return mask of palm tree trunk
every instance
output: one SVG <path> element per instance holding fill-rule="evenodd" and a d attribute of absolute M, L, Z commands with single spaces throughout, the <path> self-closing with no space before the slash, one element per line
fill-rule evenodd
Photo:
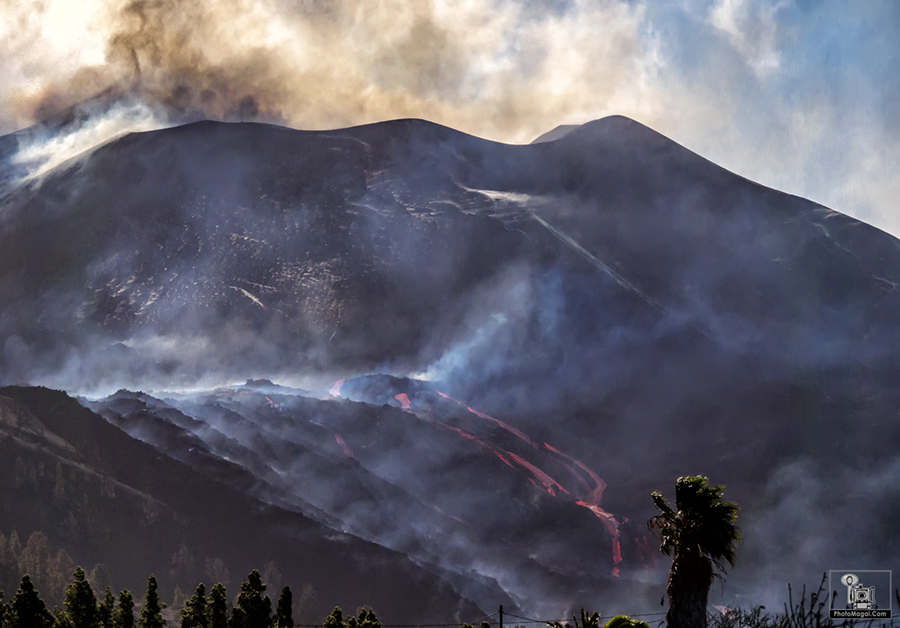
<path fill-rule="evenodd" d="M 669 608 L 666 618 L 667 628 L 706 628 L 707 624 L 706 610 L 709 590 L 712 579 L 712 567 L 709 560 L 693 553 L 683 552 L 676 552 L 670 574 L 667 590 L 669 601 Z"/>

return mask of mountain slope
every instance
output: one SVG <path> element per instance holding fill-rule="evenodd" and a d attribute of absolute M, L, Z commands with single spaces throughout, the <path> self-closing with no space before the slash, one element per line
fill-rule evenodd
<path fill-rule="evenodd" d="M 387 359 L 426 362 L 444 348 L 429 336 L 458 333 L 459 306 L 447 315 L 446 304 L 470 305 L 478 286 L 492 287 L 511 272 L 548 273 L 562 266 L 597 283 L 616 282 L 610 299 L 626 309 L 634 296 L 681 327 L 691 326 L 721 345 L 800 360 L 827 334 L 831 343 L 804 359 L 877 358 L 893 334 L 899 252 L 893 238 L 835 212 L 752 184 L 711 164 L 631 120 L 610 118 L 584 125 L 558 141 L 526 146 L 500 146 L 419 121 L 400 121 L 329 133 L 306 133 L 266 126 L 201 123 L 122 138 L 42 183 L 13 190 L 5 199 L 0 289 L 14 307 L 3 312 L 5 335 L 19 337 L 5 353 L 5 380 L 37 370 L 45 352 L 77 369 L 82 361 L 124 363 L 141 376 L 136 361 L 162 379 L 172 369 L 180 382 L 208 372 L 211 353 L 260 371 L 313 366 L 378 364 Z M 177 347 L 144 347 L 151 337 L 196 341 Z M 92 353 L 116 340 L 127 340 L 140 358 L 121 348 Z"/>
<path fill-rule="evenodd" d="M 124 392 L 93 406 L 114 424 L 245 495 L 300 510 L 328 527 L 353 526 L 352 509 L 340 505 L 344 492 L 372 509 L 356 533 L 428 565 L 453 543 L 426 538 L 437 507 L 482 472 L 485 490 L 468 506 L 476 513 L 491 496 L 521 518 L 501 528 L 526 530 L 499 563 L 506 574 L 543 565 L 552 594 L 501 582 L 506 594 L 561 610 L 576 600 L 557 595 L 586 569 L 550 566 L 543 551 L 521 556 L 542 537 L 562 555 L 603 556 L 585 586 L 599 588 L 613 566 L 635 582 L 640 576 L 639 534 L 625 546 L 622 564 L 608 564 L 610 535 L 579 502 L 545 498 L 547 483 L 512 459 L 508 467 L 490 449 L 503 447 L 540 469 L 562 460 L 542 443 L 582 462 L 607 484 L 601 509 L 637 523 L 651 515 L 648 495 L 685 473 L 706 473 L 746 507 L 748 561 L 733 581 L 751 591 L 766 588 L 772 569 L 791 579 L 815 578 L 825 560 L 880 559 L 893 538 L 893 511 L 879 499 L 897 490 L 896 466 L 900 251 L 896 238 L 812 202 L 768 189 L 727 171 L 632 120 L 613 116 L 577 127 L 557 139 L 519 147 L 493 143 L 421 120 L 401 120 L 326 132 L 303 132 L 265 125 L 204 122 L 123 137 L 36 181 L 4 184 L 0 211 L 1 381 L 41 383 L 102 397 L 115 390 L 207 389 L 191 402 L 160 391 L 145 398 Z M 351 428 L 298 444 L 293 433 L 257 431 L 257 416 L 216 387 L 251 377 L 312 389 L 313 395 L 284 393 L 308 415 Z M 457 515 L 474 526 L 450 571 L 458 578 L 499 533 L 491 521 Z M 466 406 L 522 432 L 538 447 L 520 450 L 472 429 Z M 279 475 L 298 456 L 319 474 L 336 478 L 331 493 L 284 485 Z M 415 435 L 434 449 L 401 448 L 403 463 L 390 467 L 387 434 Z M 343 461 L 336 434 L 356 453 L 352 440 L 377 443 L 367 466 Z M 464 437 L 424 421 L 430 414 L 484 443 L 463 456 Z M 337 379 L 348 381 L 335 389 L 363 407 L 322 400 Z M 454 465 L 437 465 L 427 451 L 441 451 Z M 877 488 L 864 495 L 850 489 L 858 480 Z M 397 380 L 353 378 L 375 372 L 398 376 Z M 418 513 L 398 527 L 391 512 Z M 223 464 L 239 453 L 241 470 Z M 243 426 L 227 434 L 218 425 Z"/>
<path fill-rule="evenodd" d="M 322 526 L 299 514 L 260 502 L 228 487 L 209 474 L 201 474 L 125 434 L 62 393 L 40 388 L 7 387 L 0 389 L 3 472 L 0 476 L 0 518 L 7 533 L 14 529 L 24 538 L 37 529 L 44 532 L 54 546 L 65 547 L 78 562 L 107 564 L 113 585 L 140 593 L 150 572 L 161 580 L 162 592 L 169 600 L 176 583 L 185 591 L 224 572 L 210 565 L 218 558 L 230 574 L 229 593 L 235 593 L 245 573 L 272 563 L 281 580 L 272 587 L 290 585 L 296 591 L 314 591 L 300 610 L 306 621 L 318 621 L 338 604 L 378 603 L 379 612 L 398 621 L 428 621 L 458 612 L 477 614 L 475 606 L 456 596 L 434 576 L 408 562 L 404 557 Z M 230 477 L 240 477 L 243 469 L 231 464 Z M 191 559 L 174 562 L 179 552 L 186 552 Z M 12 589 L 16 583 L 2 583 Z"/>

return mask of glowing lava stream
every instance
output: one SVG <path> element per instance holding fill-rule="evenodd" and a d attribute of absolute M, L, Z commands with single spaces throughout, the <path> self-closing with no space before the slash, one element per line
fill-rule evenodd
<path fill-rule="evenodd" d="M 410 410 L 411 403 L 407 394 L 405 392 L 400 394 L 396 394 L 394 398 L 398 400 L 401 404 L 401 410 Z"/>
<path fill-rule="evenodd" d="M 514 453 L 506 451 L 506 453 L 516 462 L 530 471 L 538 478 L 547 489 L 547 491 L 553 496 L 557 496 L 553 488 L 555 486 L 561 491 L 567 494 L 571 494 L 563 486 L 540 469 Z"/>
<path fill-rule="evenodd" d="M 562 463 L 585 489 L 589 494 L 584 497 L 586 507 L 596 506 L 598 508 L 607 484 L 595 472 L 578 460 L 544 442 L 544 447 L 550 451 L 569 460 L 589 475 L 594 484 L 594 489 L 590 488 L 589 484 L 568 464 Z M 525 434 L 519 430 L 495 418 L 474 409 L 460 401 L 456 400 L 442 392 L 438 391 L 438 395 L 465 408 L 470 412 L 483 419 L 488 420 L 515 435 L 535 449 L 539 449 L 538 445 Z M 399 400 L 401 396 L 409 403 L 408 397 L 405 393 L 394 397 Z"/>
<path fill-rule="evenodd" d="M 555 461 L 566 469 L 579 484 L 583 490 L 583 497 L 574 503 L 590 510 L 601 522 L 612 538 L 612 558 L 615 565 L 622 562 L 619 523 L 614 515 L 604 510 L 600 505 L 607 484 L 599 475 L 579 460 L 553 447 L 546 442 L 542 443 L 543 448 L 521 431 L 497 419 L 479 411 L 459 401 L 440 391 L 436 391 L 440 397 L 457 404 L 480 418 L 491 422 L 526 443 L 534 449 L 548 451 L 562 459 Z M 517 465 L 525 469 L 538 480 L 549 494 L 555 497 L 560 493 L 571 495 L 570 491 L 548 474 L 522 457 L 508 450 L 496 447 L 461 429 L 430 417 L 415 412 L 412 408 L 412 403 L 407 393 L 399 393 L 393 397 L 400 403 L 402 410 L 413 414 L 419 418 L 449 430 L 485 448 L 495 454 L 500 460 L 511 468 Z M 337 380 L 329 391 L 332 396 L 339 397 L 343 380 Z M 340 437 L 336 436 L 337 441 L 344 447 L 345 455 L 352 457 L 352 453 Z M 613 567 L 612 575 L 619 577 L 618 567 Z M 590 482 L 584 478 L 578 470 L 590 477 Z M 528 478 L 533 485 L 540 488 L 534 480 Z"/>
<path fill-rule="evenodd" d="M 511 468 L 515 468 L 513 464 L 502 453 L 492 446 L 484 442 L 473 435 L 466 432 L 461 429 L 439 421 L 430 421 L 436 424 L 454 432 L 465 438 L 474 442 L 486 448 L 491 451 L 502 461 Z"/>
<path fill-rule="evenodd" d="M 335 439 L 338 444 L 343 448 L 343 452 L 346 457 L 354 458 L 353 452 L 346 443 L 339 435 L 335 435 Z"/>
<path fill-rule="evenodd" d="M 470 412 L 481 418 L 493 422 L 502 428 L 512 433 L 538 450 L 537 444 L 532 441 L 529 437 L 522 432 L 510 426 L 495 418 L 480 412 L 470 407 L 462 402 L 452 398 L 444 393 L 437 390 L 438 395 L 443 398 L 453 402 L 465 408 Z"/>
<path fill-rule="evenodd" d="M 593 483 L 593 487 L 570 465 L 564 462 L 560 462 L 582 486 L 586 493 L 583 498 L 574 503 L 590 510 L 602 523 L 612 538 L 612 556 L 614 564 L 622 563 L 619 523 L 614 515 L 601 508 L 600 503 L 607 484 L 592 470 L 579 460 L 553 447 L 545 442 L 544 447 L 551 452 L 571 462 L 589 476 Z M 502 449 L 505 455 L 532 473 L 544 486 L 550 495 L 557 496 L 554 487 L 568 495 L 572 494 L 563 486 L 540 469 L 514 453 Z M 474 409 L 460 401 L 438 391 L 439 396 L 466 408 L 470 412 L 481 418 L 492 422 L 511 433 L 530 445 L 535 449 L 539 449 L 538 445 L 525 434 L 495 418 Z M 445 424 L 441 424 L 469 439 L 475 441 L 491 450 L 508 465 L 512 466 L 507 458 L 490 445 L 463 431 Z M 409 400 L 407 394 L 403 393 L 394 397 L 400 401 L 404 410 L 409 410 Z M 619 571 L 616 566 L 613 570 L 613 575 L 618 577 Z"/>
<path fill-rule="evenodd" d="M 619 523 L 612 514 L 602 509 L 599 505 L 607 485 L 595 472 L 578 460 L 544 442 L 544 446 L 549 450 L 572 461 L 577 466 L 590 476 L 594 483 L 594 487 L 584 499 L 576 502 L 576 504 L 587 508 L 599 518 L 612 537 L 612 546 L 614 564 L 622 561 L 619 527 Z M 576 474 L 587 490 L 588 484 Z M 613 572 L 618 576 L 618 569 Z"/>

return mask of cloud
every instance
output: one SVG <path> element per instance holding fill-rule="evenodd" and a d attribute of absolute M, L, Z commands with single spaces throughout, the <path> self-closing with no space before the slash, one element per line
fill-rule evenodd
<path fill-rule="evenodd" d="M 900 146 L 897 112 L 900 101 L 900 81 L 891 69 L 899 60 L 900 10 L 891 2 L 868 2 L 849 11 L 845 3 L 748 3 L 737 0 L 720 0 L 714 3 L 686 2 L 677 7 L 652 5 L 645 19 L 654 26 L 664 62 L 657 77 L 657 89 L 666 96 L 665 106 L 657 106 L 643 121 L 695 151 L 729 169 L 763 184 L 811 199 L 900 235 L 900 217 L 887 200 L 900 181 L 887 165 L 893 162 Z"/>
<path fill-rule="evenodd" d="M 529 141 L 557 120 L 584 121 L 615 109 L 615 101 L 634 89 L 633 80 L 647 62 L 641 31 L 642 9 L 619 2 L 522 5 L 507 1 L 425 2 L 412 4 L 395 0 L 373 4 L 358 1 L 285 3 L 277 0 L 156 1 L 134 0 L 122 6 L 95 0 L 84 9 L 104 25 L 100 32 L 86 29 L 85 38 L 70 37 L 68 49 L 60 43 L 40 51 L 34 42 L 50 37 L 40 25 L 50 20 L 56 2 L 34 11 L 5 7 L 8 18 L 26 24 L 27 33 L 6 43 L 4 52 L 19 61 L 5 70 L 4 125 L 8 131 L 107 86 L 133 87 L 150 101 L 180 113 L 201 112 L 206 116 L 224 119 L 269 119 L 304 128 L 325 128 L 407 116 L 429 118 L 479 135 L 514 141 Z M 70 58 L 88 37 L 91 50 L 98 47 L 98 35 L 102 40 L 102 64 L 93 53 L 77 63 Z"/>
<path fill-rule="evenodd" d="M 722 32 L 744 60 L 760 77 L 778 69 L 781 61 L 777 47 L 777 32 L 778 24 L 775 14 L 780 7 L 780 3 L 773 6 L 764 4 L 750 3 L 745 0 L 718 0 L 710 11 L 709 20 L 716 29 Z"/>
<path fill-rule="evenodd" d="M 87 0 L 83 3 L 66 0 L 31 0 L 24 2 L 13 0 L 0 0 L 0 51 L 4 60 L 0 72 L 0 132 L 9 132 L 27 125 L 63 107 L 93 95 L 109 86 L 109 78 L 103 73 L 104 47 L 103 20 L 99 19 L 100 0 Z"/>

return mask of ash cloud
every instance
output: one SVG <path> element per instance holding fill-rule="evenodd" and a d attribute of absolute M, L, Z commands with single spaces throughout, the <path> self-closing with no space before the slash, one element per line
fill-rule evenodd
<path fill-rule="evenodd" d="M 485 135 L 528 141 L 552 119 L 574 116 L 584 119 L 592 115 L 596 99 L 606 100 L 627 83 L 629 71 L 642 64 L 637 26 L 641 11 L 612 1 L 593 8 L 585 6 L 546 13 L 536 5 L 520 7 L 513 3 L 407 3 L 395 1 L 373 5 L 353 0 L 332 3 L 223 0 L 212 2 L 151 2 L 139 0 L 121 6 L 98 1 L 90 5 L 103 27 L 94 40 L 103 46 L 103 64 L 69 69 L 67 74 L 42 71 L 29 95 L 5 93 L 9 110 L 4 122 L 33 120 L 91 94 L 101 85 L 134 90 L 153 104 L 161 104 L 177 116 L 201 114 L 215 119 L 276 121 L 303 128 L 331 128 L 400 117 L 422 117 Z M 8 72 L 21 83 L 32 71 L 26 37 L 9 44 L 26 59 Z M 35 36 L 40 30 L 40 17 L 27 18 Z M 598 38 L 588 24 L 602 24 L 605 37 Z M 580 52 L 566 60 L 563 53 L 576 45 Z"/>

